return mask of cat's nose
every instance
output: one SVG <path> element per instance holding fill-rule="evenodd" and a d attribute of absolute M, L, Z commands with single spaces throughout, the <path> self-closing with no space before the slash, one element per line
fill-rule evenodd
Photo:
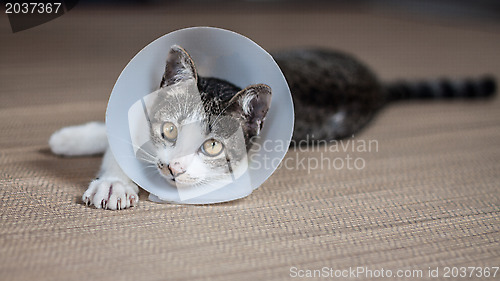
<path fill-rule="evenodd" d="M 186 169 L 184 165 L 183 165 L 179 162 L 173 162 L 168 165 L 168 168 L 172 176 L 176 177 L 186 172 Z"/>

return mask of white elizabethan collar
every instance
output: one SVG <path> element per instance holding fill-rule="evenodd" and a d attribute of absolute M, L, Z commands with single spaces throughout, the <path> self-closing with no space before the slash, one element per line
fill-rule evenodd
<path fill-rule="evenodd" d="M 150 193 L 150 200 L 186 204 L 204 204 L 230 201 L 247 196 L 264 182 L 275 170 L 287 151 L 293 130 L 294 111 L 291 95 L 285 79 L 277 64 L 267 52 L 251 40 L 237 33 L 223 29 L 207 27 L 194 27 L 175 31 L 161 37 L 146 46 L 128 63 L 117 80 L 111 94 L 106 113 L 106 127 L 110 148 L 123 171 L 137 184 Z M 199 75 L 205 77 L 214 77 L 226 80 L 242 88 L 255 84 L 264 83 L 272 88 L 272 102 L 259 139 L 255 146 L 262 149 L 248 153 L 248 168 L 243 175 L 232 181 L 216 188 L 195 191 L 172 186 L 156 172 L 152 172 L 148 164 L 136 158 L 136 147 L 143 145 L 146 140 L 142 138 L 149 129 L 143 108 L 149 100 L 147 96 L 158 89 L 164 72 L 167 55 L 172 45 L 182 46 L 193 58 Z"/>

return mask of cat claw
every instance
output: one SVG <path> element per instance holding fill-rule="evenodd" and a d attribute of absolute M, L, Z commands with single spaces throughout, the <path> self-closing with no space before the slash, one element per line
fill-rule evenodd
<path fill-rule="evenodd" d="M 101 178 L 92 181 L 82 197 L 82 199 L 86 206 L 91 206 L 92 204 L 95 208 L 102 209 L 119 210 L 129 208 L 135 206 L 138 201 L 138 187 L 134 184 L 130 182 L 125 182 L 115 178 Z"/>
<path fill-rule="evenodd" d="M 132 206 L 134 205 L 138 202 L 138 198 L 137 200 L 135 195 L 131 195 L 129 198 L 131 207 Z"/>
<path fill-rule="evenodd" d="M 103 209 L 107 209 L 107 200 L 103 199 L 101 202 L 101 206 Z"/>

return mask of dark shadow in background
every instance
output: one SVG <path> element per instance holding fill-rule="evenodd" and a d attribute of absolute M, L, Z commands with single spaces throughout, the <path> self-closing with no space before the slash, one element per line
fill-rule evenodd
<path fill-rule="evenodd" d="M 370 9 L 377 10 L 387 10 L 398 11 L 415 14 L 419 16 L 426 16 L 442 18 L 470 18 L 500 21 L 500 1 L 496 0 L 388 0 L 352 0 L 348 1 L 336 0 L 233 0 L 127 0 L 81 0 L 79 5 L 104 5 L 109 6 L 130 5 L 189 6 L 193 8 L 199 7 L 214 6 L 230 8 L 235 7 L 256 7 L 263 8 L 271 6 L 277 6 L 285 8 L 292 6 L 299 6 L 313 8 L 317 5 L 336 7 L 349 7 Z"/>
<path fill-rule="evenodd" d="M 6 15 L 7 13 L 11 27 L 13 33 L 18 32 L 43 24 L 61 16 L 68 12 L 76 6 L 79 0 L 42 1 L 11 1 L 3 0 Z"/>

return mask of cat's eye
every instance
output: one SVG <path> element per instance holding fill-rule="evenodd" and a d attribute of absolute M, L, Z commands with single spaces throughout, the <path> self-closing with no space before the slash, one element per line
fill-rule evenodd
<path fill-rule="evenodd" d="M 171 122 L 164 122 L 162 126 L 161 133 L 162 138 L 172 142 L 176 140 L 178 134 L 177 127 Z"/>
<path fill-rule="evenodd" d="M 214 157 L 220 154 L 222 151 L 224 147 L 224 146 L 221 142 L 214 139 L 208 139 L 203 143 L 201 147 L 201 151 L 208 156 Z"/>

